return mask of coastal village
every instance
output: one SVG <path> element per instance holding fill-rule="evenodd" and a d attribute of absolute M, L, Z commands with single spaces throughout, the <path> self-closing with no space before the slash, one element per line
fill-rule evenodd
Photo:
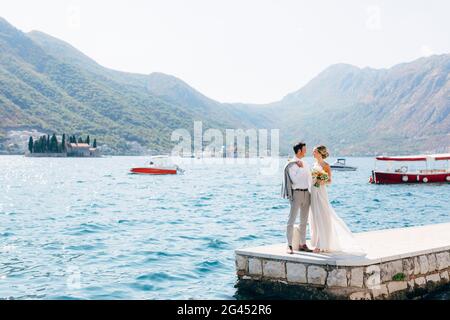
<path fill-rule="evenodd" d="M 74 135 L 67 137 L 64 133 L 61 137 L 61 143 L 55 133 L 52 136 L 48 135 L 43 135 L 39 137 L 39 139 L 34 140 L 32 136 L 29 137 L 28 144 L 26 151 L 25 156 L 30 157 L 100 157 L 101 155 L 99 150 L 97 147 L 97 141 L 95 138 L 92 142 L 89 135 L 84 139 L 81 137 L 77 137 Z"/>

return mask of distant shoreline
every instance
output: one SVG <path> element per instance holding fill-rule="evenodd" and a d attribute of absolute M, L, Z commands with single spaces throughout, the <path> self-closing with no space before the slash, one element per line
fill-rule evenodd
<path fill-rule="evenodd" d="M 148 157 L 156 155 L 170 155 L 170 152 L 159 152 L 161 153 L 147 154 L 125 154 L 119 153 L 115 154 L 101 154 L 100 158 L 101 157 Z M 45 155 L 39 156 L 28 156 L 23 153 L 1 153 L 0 151 L 0 156 L 15 156 L 34 157 L 38 158 L 39 157 L 56 157 L 63 158 L 61 157 L 74 158 L 96 158 L 87 156 L 86 157 L 64 156 L 49 156 Z M 354 155 L 330 155 L 329 159 L 330 158 L 334 159 L 339 158 L 374 158 L 381 155 L 380 154 L 366 155 L 352 154 Z M 293 156 L 290 154 L 281 154 L 277 156 L 280 158 L 287 158 Z M 245 157 L 239 157 L 235 158 L 230 156 L 231 157 L 223 157 L 229 159 L 250 159 Z M 203 157 L 204 158 L 210 158 L 221 159 L 222 157 L 207 157 Z M 410 154 L 396 154 L 396 156 L 408 155 Z M 426 152 L 421 152 L 423 153 L 418 152 L 417 154 L 426 154 Z M 261 158 L 258 156 L 256 157 L 249 157 L 252 158 Z M 181 157 L 187 159 L 191 157 L 189 157 Z M 263 158 L 268 158 L 267 156 Z"/>

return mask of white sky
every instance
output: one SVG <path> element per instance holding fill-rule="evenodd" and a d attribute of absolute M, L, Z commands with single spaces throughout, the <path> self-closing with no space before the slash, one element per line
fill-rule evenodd
<path fill-rule="evenodd" d="M 343 62 L 363 67 L 387 67 L 431 54 L 450 53 L 450 1 L 446 0 L 328 0 L 293 1 L 285 0 L 98 0 L 0 0 L 0 15 L 22 31 L 40 30 L 68 42 L 104 66 L 119 70 L 142 73 L 163 72 L 177 76 L 211 98 L 225 102 L 246 102 L 263 103 L 278 100 L 288 93 L 298 89 L 316 75 L 331 64 Z"/>

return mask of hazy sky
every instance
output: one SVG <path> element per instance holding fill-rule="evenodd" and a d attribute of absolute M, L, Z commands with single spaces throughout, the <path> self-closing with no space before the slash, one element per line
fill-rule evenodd
<path fill-rule="evenodd" d="M 450 0 L 370 0 L 331 0 L 327 1 L 273 0 L 116 0 L 38 0 L 0 0 L 0 15 L 23 31 L 39 30 L 67 41 L 104 66 L 120 70 L 142 73 L 163 72 L 179 77 L 209 97 L 225 102 L 251 102 L 260 103 L 278 100 L 288 93 L 298 89 L 330 64 L 344 62 L 363 67 L 368 66 L 378 68 L 387 67 L 435 53 L 450 53 Z"/>

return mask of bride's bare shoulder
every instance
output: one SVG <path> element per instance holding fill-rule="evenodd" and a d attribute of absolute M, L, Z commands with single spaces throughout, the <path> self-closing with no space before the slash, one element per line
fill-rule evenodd
<path fill-rule="evenodd" d="M 321 165 L 324 170 L 330 175 L 331 175 L 331 167 L 328 163 L 324 161 Z"/>

